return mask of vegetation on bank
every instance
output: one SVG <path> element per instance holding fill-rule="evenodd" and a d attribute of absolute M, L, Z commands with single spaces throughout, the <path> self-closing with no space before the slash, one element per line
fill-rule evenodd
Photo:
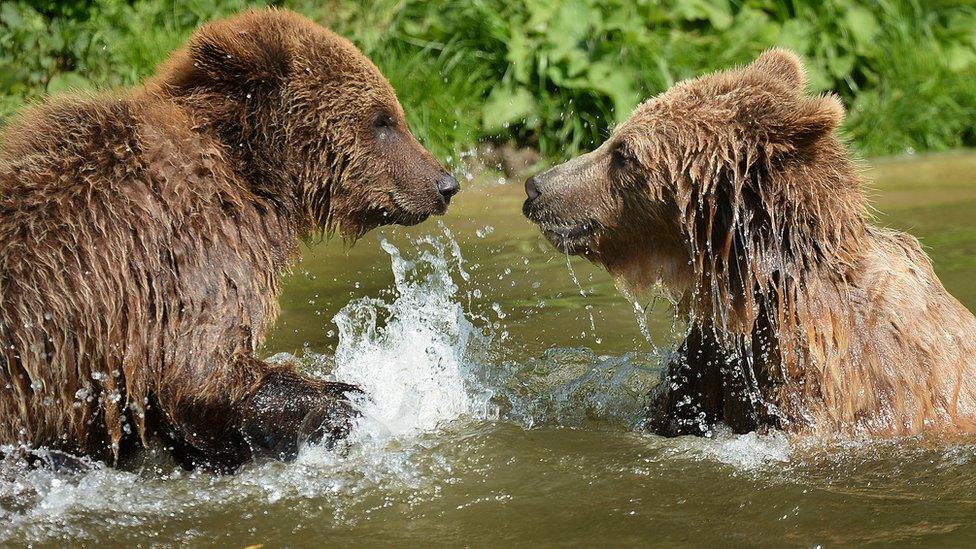
<path fill-rule="evenodd" d="M 850 112 L 845 131 L 862 154 L 890 154 L 976 145 L 976 3 L 966 0 L 556 0 L 285 0 L 272 3 L 300 11 L 351 39 L 381 67 L 399 93 L 415 133 L 441 157 L 450 157 L 486 138 L 534 147 L 553 158 L 567 157 L 596 144 L 642 100 L 683 79 L 708 71 L 746 62 L 773 44 L 793 48 L 807 60 L 811 90 L 838 92 Z M 200 23 L 266 2 L 251 0 L 15 0 L 0 2 L 0 120 L 28 101 L 68 89 L 129 86 L 146 75 Z"/>

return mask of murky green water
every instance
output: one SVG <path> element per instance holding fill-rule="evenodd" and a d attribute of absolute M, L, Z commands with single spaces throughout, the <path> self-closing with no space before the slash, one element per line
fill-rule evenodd
<path fill-rule="evenodd" d="M 370 234 L 349 250 L 337 241 L 313 246 L 286 285 L 282 315 L 262 354 L 307 354 L 306 367 L 365 384 L 376 401 L 364 404 L 364 421 L 344 455 L 309 448 L 295 464 L 257 464 L 234 476 L 150 470 L 134 473 L 100 469 L 78 476 L 61 476 L 45 471 L 0 470 L 0 543 L 118 545 L 153 544 L 304 546 L 338 545 L 722 545 L 976 544 L 976 442 L 940 446 L 911 439 L 817 447 L 792 445 L 779 435 L 664 439 L 633 430 L 645 392 L 658 375 L 655 352 L 638 328 L 632 306 L 619 296 L 606 274 L 574 258 L 575 283 L 564 256 L 554 253 L 520 213 L 521 186 L 481 178 L 469 183 L 444 221 L 464 260 L 459 261 L 443 228 L 432 222 L 418 228 L 381 230 L 393 259 Z M 881 223 L 910 231 L 923 239 L 947 288 L 972 309 L 976 303 L 976 154 L 876 161 L 870 173 Z M 668 348 L 674 341 L 671 312 L 662 300 L 647 316 L 653 344 Z"/>

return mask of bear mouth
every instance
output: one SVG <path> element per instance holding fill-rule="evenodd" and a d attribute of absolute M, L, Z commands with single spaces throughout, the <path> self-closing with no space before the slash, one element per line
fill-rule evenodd
<path fill-rule="evenodd" d="M 418 208 L 416 204 L 411 204 L 407 201 L 402 200 L 396 193 L 391 192 L 388 196 L 393 207 L 385 210 L 385 217 L 388 223 L 405 226 L 410 226 L 418 224 L 426 220 L 432 216 L 441 216 L 447 213 L 450 203 L 448 199 L 438 196 L 431 200 L 429 204 L 422 206 Z"/>
<path fill-rule="evenodd" d="M 590 245 L 599 228 L 598 224 L 592 221 L 585 221 L 573 224 L 541 224 L 540 229 L 548 241 L 559 251 L 572 255 L 579 255 L 588 253 Z"/>
<path fill-rule="evenodd" d="M 419 224 L 426 220 L 431 215 L 424 213 L 405 213 L 398 216 L 393 220 L 395 224 L 403 226 L 411 226 Z"/>
<path fill-rule="evenodd" d="M 426 220 L 437 212 L 415 212 L 403 210 L 402 211 L 392 212 L 386 217 L 388 224 L 404 226 L 411 226 L 419 224 Z"/>

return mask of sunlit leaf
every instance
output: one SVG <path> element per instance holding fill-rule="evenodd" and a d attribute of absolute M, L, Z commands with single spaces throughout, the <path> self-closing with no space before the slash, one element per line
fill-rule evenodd
<path fill-rule="evenodd" d="M 73 72 L 63 72 L 54 75 L 50 79 L 47 86 L 47 92 L 50 94 L 60 93 L 65 91 L 80 90 L 91 88 L 91 83 L 81 75 Z"/>
<path fill-rule="evenodd" d="M 513 90 L 501 86 L 493 89 L 484 106 L 482 116 L 483 125 L 486 131 L 493 132 L 503 129 L 508 125 L 515 122 L 523 121 L 535 111 L 536 105 L 535 99 L 529 91 L 522 87 L 518 87 Z"/>
<path fill-rule="evenodd" d="M 570 0 L 561 4 L 553 19 L 549 24 L 546 34 L 546 41 L 551 47 L 553 59 L 566 59 L 585 38 L 588 30 L 593 22 L 595 15 L 595 10 L 590 10 L 586 4 L 580 0 Z"/>
<path fill-rule="evenodd" d="M 809 44 L 814 31 L 810 23 L 799 19 L 792 19 L 783 23 L 781 27 L 779 37 L 775 40 L 778 45 L 790 48 L 799 53 L 804 53 L 810 50 Z"/>
<path fill-rule="evenodd" d="M 866 8 L 850 2 L 847 8 L 845 16 L 847 27 L 855 43 L 859 49 L 863 50 L 871 47 L 873 41 L 879 32 L 880 28 L 876 18 L 872 12 Z"/>
<path fill-rule="evenodd" d="M 507 44 L 508 48 L 506 59 L 511 63 L 516 81 L 524 84 L 528 82 L 530 74 L 532 59 L 532 53 L 529 47 L 528 41 L 524 33 L 519 28 L 513 28 Z"/>
<path fill-rule="evenodd" d="M 958 72 L 971 68 L 976 68 L 976 49 L 958 44 L 954 44 L 948 48 L 946 53 L 949 69 Z"/>
<path fill-rule="evenodd" d="M 591 65 L 588 74 L 588 80 L 592 88 L 601 92 L 608 96 L 613 102 L 615 122 L 619 123 L 625 120 L 637 104 L 640 98 L 634 88 L 634 73 L 628 68 L 619 66 L 606 61 L 600 61 Z"/>
<path fill-rule="evenodd" d="M 677 0 L 675 3 L 675 10 L 677 14 L 686 19 L 693 20 L 707 20 L 718 30 L 724 30 L 730 28 L 733 21 L 733 17 L 727 0 Z"/>

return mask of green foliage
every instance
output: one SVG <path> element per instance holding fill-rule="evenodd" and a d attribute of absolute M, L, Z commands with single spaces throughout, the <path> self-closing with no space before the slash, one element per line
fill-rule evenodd
<path fill-rule="evenodd" d="M 241 1 L 195 0 L 186 3 L 178 0 L 126 2 L 122 0 L 96 0 L 89 2 L 58 0 L 43 0 L 39 2 L 0 1 L 0 117 L 8 115 L 25 100 L 65 91 L 133 85 L 152 72 L 155 65 L 183 42 L 196 26 L 212 18 L 232 13 L 254 2 Z"/>
<path fill-rule="evenodd" d="M 851 110 L 846 128 L 856 147 L 868 155 L 933 150 L 976 145 L 976 5 L 965 0 L 639 0 L 368 0 L 364 2 L 307 0 L 286 0 L 274 3 L 299 10 L 354 40 L 380 67 L 400 94 L 413 129 L 438 155 L 452 155 L 486 137 L 538 147 L 546 156 L 565 157 L 598 144 L 643 99 L 660 92 L 675 82 L 707 71 L 747 62 L 764 49 L 776 45 L 793 48 L 807 60 L 811 92 L 835 91 Z M 0 119 L 27 100 L 68 89 L 131 85 L 146 75 L 200 23 L 263 2 L 251 0 L 44 0 L 0 2 Z"/>

